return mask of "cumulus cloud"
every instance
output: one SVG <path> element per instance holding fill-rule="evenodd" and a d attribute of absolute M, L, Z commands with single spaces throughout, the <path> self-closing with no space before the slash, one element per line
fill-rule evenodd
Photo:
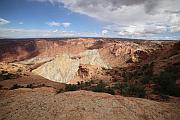
<path fill-rule="evenodd" d="M 71 24 L 72 23 L 66 22 L 61 22 L 63 23 L 59 22 L 51 21 L 53 22 L 48 22 L 46 23 L 50 26 L 63 26 L 65 28 L 69 27 Z"/>
<path fill-rule="evenodd" d="M 43 38 L 43 37 L 47 38 L 64 37 L 101 37 L 105 36 L 100 33 L 90 32 L 80 32 L 59 30 L 57 29 L 53 30 L 41 29 L 12 29 L 4 28 L 0 28 L 0 38 Z M 151 40 L 163 40 L 179 40 L 180 38 L 180 36 L 173 36 L 169 35 L 171 36 L 151 36 Z M 149 39 L 149 37 L 145 36 L 138 36 L 135 38 L 140 39 Z M 125 38 L 133 38 L 135 37 L 129 36 L 125 36 Z M 108 37 L 113 37 L 111 36 L 105 35 Z"/>
<path fill-rule="evenodd" d="M 108 30 L 115 33 L 123 35 L 132 35 L 157 34 L 167 32 L 180 32 L 180 0 L 37 0 L 42 2 L 47 1 L 48 1 L 53 4 L 58 4 L 60 3 L 64 5 L 64 7 L 74 12 L 92 17 L 105 22 L 109 24 L 110 25 L 104 26 L 107 27 L 111 26 L 111 27 L 112 28 Z M 115 29 L 113 26 L 116 26 Z"/>
<path fill-rule="evenodd" d="M 102 35 L 106 35 L 108 32 L 108 30 L 102 30 L 101 34 L 102 32 Z"/>
<path fill-rule="evenodd" d="M 25 23 L 22 22 L 17 23 L 21 25 Z"/>
<path fill-rule="evenodd" d="M 46 23 L 50 26 L 61 26 L 61 24 L 62 23 L 53 21 L 51 22 Z"/>
<path fill-rule="evenodd" d="M 105 27 L 104 28 L 115 33 L 120 36 L 135 36 L 133 37 L 141 36 L 150 35 L 154 34 L 163 33 L 167 31 L 167 27 L 160 24 L 140 24 L 136 25 L 126 25 L 122 26 L 114 25 L 109 25 Z"/>
<path fill-rule="evenodd" d="M 2 25 L 10 23 L 11 22 L 2 18 L 0 18 L 0 25 Z"/>
<path fill-rule="evenodd" d="M 91 32 L 80 32 L 68 31 L 64 31 L 56 29 L 54 30 L 38 29 L 12 29 L 4 28 L 0 28 L 0 38 L 40 38 L 45 37 L 49 38 L 54 37 L 100 37 L 100 34 Z"/>
<path fill-rule="evenodd" d="M 66 28 L 70 26 L 72 24 L 68 22 L 65 22 L 61 24 Z"/>

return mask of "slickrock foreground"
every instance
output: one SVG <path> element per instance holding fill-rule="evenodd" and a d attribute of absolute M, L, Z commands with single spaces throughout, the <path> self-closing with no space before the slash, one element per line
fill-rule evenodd
<path fill-rule="evenodd" d="M 62 93 L 56 94 L 54 89 L 45 87 L 43 88 L 38 88 L 32 89 L 22 88 L 14 90 L 0 90 L 0 120 L 60 120 L 178 120 L 180 117 L 180 107 L 179 100 L 177 100 L 166 102 L 159 102 L 143 99 L 118 96 L 117 95 L 113 96 L 105 93 L 97 93 L 86 91 L 79 91 Z"/>

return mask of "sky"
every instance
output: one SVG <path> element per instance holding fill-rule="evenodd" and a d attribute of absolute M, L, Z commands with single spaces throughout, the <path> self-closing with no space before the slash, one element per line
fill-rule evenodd
<path fill-rule="evenodd" d="M 145 39 L 155 39 L 180 40 L 180 0 L 0 0 L 0 38 L 45 38 L 68 37 L 109 37 L 122 38 Z"/>

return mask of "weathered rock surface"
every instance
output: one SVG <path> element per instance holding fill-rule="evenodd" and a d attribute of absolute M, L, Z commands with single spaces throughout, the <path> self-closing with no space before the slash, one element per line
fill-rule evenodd
<path fill-rule="evenodd" d="M 57 55 L 70 54 L 76 55 L 83 52 L 87 50 L 91 50 L 98 49 L 100 53 L 100 55 L 107 64 L 114 65 L 121 65 L 128 59 L 132 57 L 134 53 L 138 50 L 146 52 L 148 55 L 155 51 L 162 48 L 163 47 L 167 47 L 176 43 L 171 41 L 166 44 L 164 42 L 160 41 L 136 41 L 136 42 L 131 40 L 127 41 L 110 39 L 105 39 L 87 38 L 67 39 L 63 38 L 65 39 L 38 39 L 16 40 L 1 40 L 0 45 L 0 61 L 4 61 L 8 62 L 17 61 L 27 60 L 30 59 L 30 60 L 26 62 L 31 62 L 42 61 L 57 56 Z M 117 61 L 112 59 L 116 58 L 118 60 Z"/>
<path fill-rule="evenodd" d="M 151 101 L 145 99 L 131 98 L 119 96 L 113 96 L 108 94 L 102 93 L 97 93 L 85 91 L 80 91 L 55 94 L 53 89 L 47 88 L 38 88 L 36 89 L 19 89 L 11 91 L 0 91 L 0 119 L 5 120 L 25 120 L 23 119 L 30 120 L 179 120 L 180 116 L 179 111 L 180 113 L 180 106 L 179 101 L 167 103 Z"/>
<path fill-rule="evenodd" d="M 105 68 L 113 68 L 112 74 L 114 75 L 118 74 L 115 67 L 129 68 L 133 68 L 153 62 L 154 64 L 153 72 L 158 73 L 168 65 L 178 66 L 180 60 L 179 45 L 180 42 L 176 41 L 124 41 L 104 39 L 79 38 L 77 39 L 57 39 L 55 40 L 39 39 L 12 41 L 0 41 L 0 61 L 4 61 L 0 65 L 0 70 L 6 70 L 9 72 L 19 72 L 20 77 L 14 79 L 0 80 L 0 87 L 2 88 L 0 91 L 0 120 L 25 120 L 23 119 L 32 120 L 71 120 L 179 120 L 180 116 L 180 102 L 179 98 L 170 99 L 170 101 L 162 102 L 157 102 L 149 100 L 111 95 L 103 93 L 97 93 L 85 91 L 68 92 L 64 93 L 56 94 L 54 89 L 59 90 L 66 88 L 64 84 L 58 83 L 53 81 L 68 83 L 77 83 L 77 81 L 93 79 L 98 74 L 99 79 L 97 80 L 111 81 L 113 76 L 104 74 L 101 70 Z M 14 90 L 7 90 L 16 84 L 27 87 L 26 86 L 31 84 L 34 86 L 39 86 L 42 88 L 34 88 L 32 89 L 22 88 Z M 20 64 L 10 63 L 5 63 L 13 61 Z M 179 85 L 179 78 L 175 84 Z M 119 81 L 122 77 L 117 75 Z M 42 83 L 46 87 L 42 87 Z M 34 75 L 33 73 L 37 74 L 39 75 Z"/>
<path fill-rule="evenodd" d="M 137 41 L 130 40 L 125 41 L 121 39 L 114 39 L 86 38 L 68 39 L 62 38 L 64 39 L 43 39 L 17 40 L 2 40 L 0 43 L 0 61 L 11 62 L 13 61 L 21 64 L 32 65 L 31 69 L 34 73 L 42 76 L 48 79 L 55 81 L 67 83 L 75 78 L 78 73 L 79 65 L 93 65 L 100 68 L 127 67 L 132 65 L 136 65 L 138 63 L 147 63 L 159 58 L 159 57 L 168 52 L 168 50 L 172 51 L 173 45 L 178 41 L 141 41 L 135 40 Z M 85 78 L 90 78 L 90 76 L 86 76 Z"/>
<path fill-rule="evenodd" d="M 61 56 L 56 57 L 55 59 L 51 61 L 46 63 L 34 70 L 33 71 L 33 72 L 46 78 L 54 81 L 66 83 L 73 79 L 78 71 L 79 67 L 81 64 L 85 64 L 94 65 L 94 66 L 108 68 L 108 65 L 105 64 L 101 58 L 97 49 L 93 49 L 95 50 L 88 50 L 77 55 L 76 56 L 68 54 L 64 54 Z"/>

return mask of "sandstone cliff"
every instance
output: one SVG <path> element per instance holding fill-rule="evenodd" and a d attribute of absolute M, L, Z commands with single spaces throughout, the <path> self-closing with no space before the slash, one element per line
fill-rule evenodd
<path fill-rule="evenodd" d="M 148 63 L 158 59 L 160 59 L 161 54 L 167 52 L 172 49 L 173 45 L 177 42 L 171 41 L 166 42 L 162 41 L 135 41 L 131 40 L 128 41 L 112 39 L 79 38 L 76 39 L 43 39 L 17 40 L 11 41 L 5 40 L 0 43 L 0 61 L 9 62 L 15 61 L 21 64 L 32 65 L 33 73 L 40 75 L 46 78 L 51 80 L 56 81 L 67 83 L 77 77 L 78 71 L 80 65 L 93 65 L 99 68 L 103 68 L 107 69 L 115 67 L 126 67 L 135 65 Z M 83 79 L 91 79 L 89 72 L 87 77 Z"/>

